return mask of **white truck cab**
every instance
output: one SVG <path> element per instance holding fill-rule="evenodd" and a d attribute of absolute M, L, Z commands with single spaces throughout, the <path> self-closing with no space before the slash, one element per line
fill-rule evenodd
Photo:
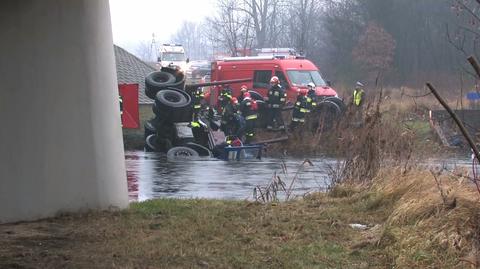
<path fill-rule="evenodd" d="M 176 66 L 185 71 L 187 67 L 189 60 L 186 56 L 184 48 L 181 44 L 163 44 L 159 49 L 158 57 L 157 60 L 161 67 Z"/>

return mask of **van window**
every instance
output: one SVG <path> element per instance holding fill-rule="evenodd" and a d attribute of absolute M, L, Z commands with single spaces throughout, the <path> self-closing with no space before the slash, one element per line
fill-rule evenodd
<path fill-rule="evenodd" d="M 267 88 L 269 87 L 269 83 L 272 76 L 272 71 L 270 70 L 257 70 L 259 71 L 254 71 L 254 75 L 253 86 L 255 88 Z"/>
<path fill-rule="evenodd" d="M 289 86 L 286 78 L 283 72 L 281 71 L 276 71 L 275 74 L 279 79 L 281 86 L 285 89 L 289 89 Z"/>
<path fill-rule="evenodd" d="M 308 83 L 313 82 L 317 87 L 319 86 L 321 87 L 326 86 L 325 82 L 318 71 L 295 70 L 294 70 L 290 71 L 286 71 L 289 78 L 293 85 L 298 86 L 306 86 Z"/>

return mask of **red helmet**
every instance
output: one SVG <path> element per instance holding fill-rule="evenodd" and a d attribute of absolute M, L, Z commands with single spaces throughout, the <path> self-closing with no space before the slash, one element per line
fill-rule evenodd
<path fill-rule="evenodd" d="M 248 91 L 248 89 L 246 85 L 242 85 L 240 89 L 243 93 L 244 92 Z"/>
<path fill-rule="evenodd" d="M 231 103 L 235 105 L 238 104 L 238 99 L 236 97 L 232 97 L 231 102 Z"/>
<path fill-rule="evenodd" d="M 308 92 L 308 90 L 304 88 L 303 88 L 299 90 L 299 94 L 303 96 L 306 96 Z"/>
<path fill-rule="evenodd" d="M 277 85 L 279 84 L 279 78 L 277 76 L 273 76 L 270 81 L 270 84 Z"/>
<path fill-rule="evenodd" d="M 245 98 L 243 99 L 250 98 L 251 98 L 251 96 L 249 92 L 247 92 L 249 91 L 245 92 L 243 96 Z"/>

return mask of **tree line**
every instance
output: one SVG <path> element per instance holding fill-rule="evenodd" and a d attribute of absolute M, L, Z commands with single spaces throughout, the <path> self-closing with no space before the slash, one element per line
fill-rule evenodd
<path fill-rule="evenodd" d="M 215 11 L 212 16 L 200 23 L 185 22 L 176 34 L 172 36 L 172 41 L 182 43 L 193 59 L 212 58 L 221 52 L 225 55 L 238 56 L 257 48 L 270 47 L 292 47 L 316 63 L 327 77 L 335 81 L 350 83 L 357 80 L 372 82 L 380 76 L 386 84 L 418 86 L 431 79 L 445 83 L 458 82 L 459 74 L 466 71 L 465 61 L 466 55 L 479 53 L 480 28 L 480 0 L 290 0 L 217 0 Z"/>

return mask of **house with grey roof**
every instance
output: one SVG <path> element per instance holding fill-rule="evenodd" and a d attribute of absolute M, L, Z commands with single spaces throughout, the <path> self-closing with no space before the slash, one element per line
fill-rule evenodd
<path fill-rule="evenodd" d="M 149 104 L 153 104 L 154 101 L 149 98 L 145 95 L 145 77 L 150 73 L 156 70 L 154 67 L 146 63 L 134 55 L 130 53 L 124 49 L 118 46 L 114 45 L 117 75 L 118 84 L 131 84 L 135 83 L 139 85 L 139 104 L 142 105 Z"/>

